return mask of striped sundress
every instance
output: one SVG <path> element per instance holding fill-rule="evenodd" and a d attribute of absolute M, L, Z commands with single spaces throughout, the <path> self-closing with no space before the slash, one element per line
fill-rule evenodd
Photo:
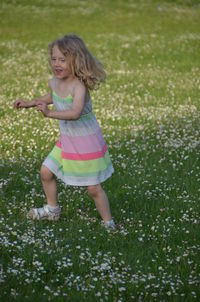
<path fill-rule="evenodd" d="M 92 104 L 90 99 L 84 106 L 81 116 L 78 120 L 59 120 L 60 128 L 60 138 L 52 150 L 43 163 L 48 168 L 60 179 L 67 185 L 81 186 L 94 185 L 101 183 L 111 176 L 114 171 L 106 145 L 100 127 L 92 110 Z M 73 99 L 71 95 L 64 98 L 59 96 L 53 91 L 53 102 L 57 110 L 66 110 L 71 108 Z"/>

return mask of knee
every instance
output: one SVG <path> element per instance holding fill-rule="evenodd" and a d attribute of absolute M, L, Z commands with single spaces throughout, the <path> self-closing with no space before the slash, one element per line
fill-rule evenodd
<path fill-rule="evenodd" d="M 88 194 L 92 197 L 94 197 L 98 195 L 101 191 L 102 189 L 100 185 L 95 185 L 91 186 L 88 186 L 87 189 Z"/>
<path fill-rule="evenodd" d="M 46 167 L 42 165 L 40 171 L 41 179 L 45 181 L 48 181 L 53 179 L 53 173 Z"/>

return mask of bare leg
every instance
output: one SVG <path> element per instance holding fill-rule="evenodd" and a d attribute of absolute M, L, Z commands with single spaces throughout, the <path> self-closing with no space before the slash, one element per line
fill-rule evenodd
<path fill-rule="evenodd" d="M 106 194 L 102 188 L 101 185 L 92 185 L 94 186 L 89 186 L 87 187 L 88 193 L 94 200 L 96 206 L 101 216 L 104 221 L 108 221 L 112 219 L 111 216 L 110 208 L 108 199 Z"/>
<path fill-rule="evenodd" d="M 42 166 L 40 171 L 41 177 L 42 182 L 45 194 L 47 199 L 48 205 L 53 206 L 57 206 L 57 186 L 56 181 L 54 175 L 46 166 Z"/>

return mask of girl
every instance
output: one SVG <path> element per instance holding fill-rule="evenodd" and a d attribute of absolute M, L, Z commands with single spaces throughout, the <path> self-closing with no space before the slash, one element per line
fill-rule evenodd
<path fill-rule="evenodd" d="M 47 200 L 47 204 L 42 208 L 31 208 L 27 216 L 31 219 L 37 219 L 58 220 L 61 213 L 57 198 L 57 188 L 55 176 L 59 177 L 66 185 L 81 186 L 86 186 L 89 194 L 93 199 L 100 214 L 103 220 L 103 225 L 109 229 L 115 229 L 115 224 L 111 216 L 109 204 L 107 196 L 102 188 L 100 183 L 110 177 L 114 170 L 109 155 L 101 130 L 92 110 L 92 105 L 89 90 L 97 88 L 100 83 L 105 80 L 105 73 L 99 61 L 93 57 L 80 37 L 70 34 L 52 42 L 49 47 L 51 67 L 54 75 L 49 81 L 50 93 L 32 101 L 26 102 L 20 99 L 15 101 L 14 108 L 28 108 L 36 106 L 38 111 L 41 111 L 44 116 L 49 118 L 58 119 L 60 126 L 60 139 L 43 163 L 40 171 L 42 183 Z M 56 110 L 49 110 L 48 105 L 54 103 Z"/>

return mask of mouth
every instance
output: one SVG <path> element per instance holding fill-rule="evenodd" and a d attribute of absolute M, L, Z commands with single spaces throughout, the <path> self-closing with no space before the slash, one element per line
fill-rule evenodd
<path fill-rule="evenodd" d="M 55 74 L 57 75 L 61 75 L 63 71 L 63 70 L 58 68 L 56 69 L 55 70 Z"/>

